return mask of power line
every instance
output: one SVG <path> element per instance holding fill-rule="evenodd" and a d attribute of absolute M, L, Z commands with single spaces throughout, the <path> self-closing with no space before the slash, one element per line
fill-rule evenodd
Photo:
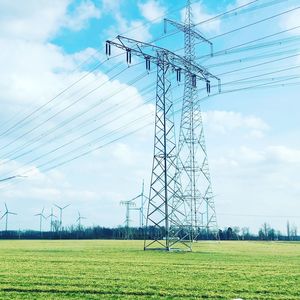
<path fill-rule="evenodd" d="M 240 47 L 244 46 L 273 37 L 284 33 L 288 33 L 289 32 L 300 28 L 300 26 L 296 26 L 291 28 L 271 34 L 246 42 L 236 45 L 229 47 L 225 49 L 214 52 L 213 55 L 214 58 L 222 55 L 226 55 L 233 54 L 245 51 L 255 50 L 276 45 L 281 45 L 288 42 L 299 41 L 300 39 L 299 37 L 292 37 L 280 39 L 277 40 L 264 43 L 257 44 L 252 46 L 242 48 Z M 211 57 L 210 53 L 209 55 L 204 55 L 196 58 L 198 59 L 209 58 L 207 57 L 212 58 Z M 231 51 L 235 49 L 238 49 L 234 51 Z"/>
<path fill-rule="evenodd" d="M 222 17 L 235 13 L 234 16 L 238 15 L 237 14 L 236 11 L 251 5 L 261 0 L 255 0 L 253 1 L 252 1 L 229 10 L 223 13 L 217 15 L 213 17 L 207 19 L 198 23 L 191 25 L 194 27 L 208 23 L 217 19 L 222 19 Z M 158 41 L 169 37 L 181 32 L 180 30 L 175 30 L 171 32 L 155 39 L 150 42 L 152 43 L 156 42 Z"/>
<path fill-rule="evenodd" d="M 39 112 L 42 108 L 46 106 L 50 103 L 52 102 L 64 93 L 81 81 L 101 66 L 104 62 L 108 61 L 108 59 L 107 59 L 102 62 L 98 63 L 89 73 L 84 75 L 67 87 L 60 92 L 54 97 L 49 100 L 44 104 L 40 107 L 36 109 L 28 115 L 16 123 L 0 134 L 0 137 L 6 134 L 29 118 L 37 112 Z M 122 33 L 122 34 L 126 34 L 140 28 L 144 27 L 148 24 L 149 24 L 153 23 L 159 19 L 160 19 L 160 17 L 147 21 L 143 22 L 141 25 L 134 27 L 129 30 Z M 94 58 L 95 53 L 90 55 L 87 59 L 80 63 L 77 67 L 73 69 L 69 75 L 73 73 L 86 63 L 93 58 Z M 171 13 L 181 9 L 185 7 L 186 6 L 180 6 L 180 7 L 173 9 L 171 9 L 167 10 L 167 13 Z M 14 117 L 5 122 L 1 124 L 1 127 L 10 122 L 14 119 L 16 115 Z M 104 50 L 104 48 L 102 49 L 96 49 L 96 53 L 100 53 L 99 52 Z M 117 57 L 118 57 L 123 54 L 119 54 L 109 58 L 110 59 Z M 25 111 L 23 110 L 22 110 L 17 113 L 17 115 Z"/>
<path fill-rule="evenodd" d="M 109 107 L 100 113 L 97 112 L 95 116 L 86 120 L 62 133 L 58 136 L 56 136 L 49 140 L 47 140 L 42 144 L 37 145 L 36 147 L 16 156 L 11 158 L 10 155 L 15 155 L 29 145 L 31 146 L 36 143 L 48 136 L 55 131 L 63 128 L 66 123 L 59 125 L 53 129 L 49 130 L 45 133 L 44 133 L 39 136 L 28 141 L 21 145 L 13 151 L 9 152 L 0 158 L 4 160 L 7 159 L 14 160 L 23 157 L 23 156 L 31 153 L 35 150 L 47 145 L 53 141 L 61 138 L 65 138 L 67 133 L 71 133 L 76 129 L 81 129 L 89 125 L 94 123 L 103 117 L 107 117 L 108 113 L 115 114 L 118 109 L 125 107 L 128 103 L 134 99 L 138 98 L 140 96 L 144 96 L 151 92 L 156 88 L 150 83 L 146 88 L 142 89 L 139 94 L 134 97 L 127 100 L 120 105 L 119 103 L 113 106 Z M 117 95 L 119 92 L 123 92 L 125 90 L 122 90 L 117 92 L 105 99 L 106 101 L 113 96 Z M 86 110 L 79 115 L 81 116 L 83 115 L 88 111 Z M 10 161 L 3 161 L 0 165 L 2 165 Z M 140 104 L 135 107 L 138 108 L 144 104 Z M 150 102 L 148 99 L 145 104 Z M 69 119 L 67 123 L 70 123 L 70 119 Z M 152 96 L 151 100 L 154 98 Z M 72 117 L 72 122 L 74 119 Z M 103 101 L 100 102 L 103 103 Z"/>
<path fill-rule="evenodd" d="M 28 165 L 44 157 L 54 153 L 59 150 L 75 142 L 76 141 L 85 137 L 105 126 L 114 122 L 121 119 L 124 116 L 128 115 L 128 113 L 132 112 L 138 108 L 147 104 L 147 102 L 140 105 L 138 105 L 127 111 L 117 116 L 101 125 L 94 128 L 88 132 L 79 136 L 68 142 L 56 148 L 51 150 L 46 153 L 39 156 L 26 163 L 26 165 Z M 111 134 L 113 134 L 119 130 L 122 129 L 124 130 L 128 125 L 135 124 L 137 120 L 142 120 L 142 121 L 146 118 L 152 115 L 154 113 L 150 112 L 152 113 L 147 113 L 147 114 L 140 117 L 133 121 L 131 121 L 127 124 L 121 126 L 117 129 L 110 132 L 91 141 L 72 150 L 66 154 L 65 153 L 60 156 L 68 156 L 79 149 L 89 146 L 94 143 L 100 141 Z M 10 172 L 9 174 L 17 171 L 19 168 L 15 170 Z M 148 103 L 154 99 L 152 98 L 148 100 Z M 183 97 L 180 97 L 176 100 L 178 101 Z M 55 160 L 57 159 L 56 157 Z"/>
<path fill-rule="evenodd" d="M 53 115 L 37 125 L 28 131 L 27 131 L 13 140 L 11 141 L 7 144 L 1 147 L 0 146 L 0 151 L 4 149 L 13 144 L 20 139 L 26 136 L 30 133 L 34 131 L 47 122 L 51 120 L 55 117 L 73 106 L 81 101 L 94 92 L 102 87 L 106 84 L 110 82 L 112 79 L 116 78 L 128 69 L 128 66 L 120 71 L 112 77 L 103 83 L 77 99 L 76 100 L 57 112 Z M 136 64 L 137 65 L 141 63 Z"/>
<path fill-rule="evenodd" d="M 46 172 L 60 167 L 71 162 L 76 160 L 89 154 L 105 147 L 115 142 L 134 134 L 151 125 L 153 125 L 153 122 L 151 122 L 147 124 L 121 136 L 114 139 L 113 140 L 89 150 L 81 154 L 76 155 L 76 156 L 59 163 L 46 169 L 40 171 Z M 262 88 L 266 88 L 283 87 L 286 85 L 284 84 L 273 84 L 275 85 L 267 84 L 258 84 L 260 85 L 255 85 L 244 88 L 233 89 L 229 90 L 222 90 L 221 95 L 222 94 L 238 92 L 246 90 L 250 90 Z M 209 96 L 207 96 L 199 100 L 202 102 L 212 98 L 221 94 L 216 93 Z M 5 186 L 1 188 L 2 191 L 5 187 L 17 184 L 17 183 L 21 181 L 15 181 L 12 183 L 8 184 Z M 180 109 L 176 111 L 173 113 L 175 114 L 179 113 L 182 110 Z M 24 173 L 20 173 L 22 174 L 16 176 L 20 176 L 24 175 Z M 297 85 L 300 85 L 300 82 L 298 82 Z M 28 170 L 27 173 L 29 172 Z"/>
<path fill-rule="evenodd" d="M 1 136 L 5 136 L 7 133 L 11 133 L 12 130 L 32 116 L 51 103 L 67 91 L 81 81 L 88 76 L 94 71 L 97 69 L 107 61 L 107 59 L 99 63 L 89 72 L 80 77 L 77 81 L 74 82 L 66 88 L 64 89 L 60 92 L 54 97 L 49 100 L 45 103 L 34 110 L 19 121 L 12 126 L 10 127 L 0 134 L 0 138 Z"/>
<path fill-rule="evenodd" d="M 300 6 L 287 10 L 282 12 L 271 16 L 246 25 L 238 27 L 227 32 L 216 35 L 209 38 L 207 39 L 210 40 L 210 41 L 238 31 L 245 29 L 270 20 L 276 18 L 285 14 L 287 14 L 297 10 L 300 9 Z M 180 48 L 175 51 L 176 52 L 183 50 L 185 48 Z M 202 41 L 199 41 L 195 43 L 198 44 L 203 43 Z"/>
<path fill-rule="evenodd" d="M 279 58 L 277 59 L 264 62 L 253 65 L 252 65 L 245 67 L 237 69 L 232 70 L 218 74 L 217 76 L 219 76 L 231 74 L 239 71 L 248 69 L 253 68 L 260 66 L 267 65 L 265 64 L 270 64 L 276 62 L 296 57 L 300 55 L 300 53 L 298 53 L 293 55 L 282 57 L 284 58 Z"/>

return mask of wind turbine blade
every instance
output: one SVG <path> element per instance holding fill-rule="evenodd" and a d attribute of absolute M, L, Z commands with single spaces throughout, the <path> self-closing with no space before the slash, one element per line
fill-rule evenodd
<path fill-rule="evenodd" d="M 8 211 L 8 208 L 6 202 L 5 205 L 6 211 Z"/>
<path fill-rule="evenodd" d="M 60 209 L 61 209 L 63 208 L 55 204 L 53 205 Z"/>
<path fill-rule="evenodd" d="M 72 204 L 69 204 L 65 206 L 61 209 L 64 209 L 70 206 Z"/>

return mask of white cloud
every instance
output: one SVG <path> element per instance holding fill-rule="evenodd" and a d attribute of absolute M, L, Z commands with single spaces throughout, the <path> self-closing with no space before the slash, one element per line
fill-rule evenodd
<path fill-rule="evenodd" d="M 101 11 L 97 8 L 93 2 L 89 0 L 86 0 L 81 2 L 79 6 L 77 6 L 75 10 L 71 15 L 67 16 L 65 22 L 64 26 L 70 29 L 75 31 L 79 31 L 80 30 L 86 26 L 88 21 L 93 18 L 99 19 L 101 15 Z"/>
<path fill-rule="evenodd" d="M 268 130 L 269 126 L 261 119 L 254 116 L 246 116 L 240 113 L 231 111 L 210 111 L 203 113 L 203 119 L 207 124 L 207 129 L 217 133 L 226 134 L 230 133 L 235 130 L 246 130 L 249 135 L 253 137 L 260 138 L 264 136 L 264 132 Z"/>
<path fill-rule="evenodd" d="M 274 161 L 285 163 L 294 164 L 300 163 L 300 150 L 296 149 L 292 149 L 287 147 L 288 146 L 279 145 L 281 146 L 270 146 L 268 147 L 266 156 L 273 160 Z"/>
<path fill-rule="evenodd" d="M 149 21 L 151 21 L 155 23 L 159 22 L 163 19 L 166 12 L 166 8 L 161 5 L 158 0 L 149 0 L 145 2 L 144 3 L 140 2 L 138 4 L 139 9 L 143 17 L 147 19 Z"/>
<path fill-rule="evenodd" d="M 68 13 L 68 8 L 72 0 L 55 0 L 51 1 L 43 0 L 39 1 L 33 0 L 24 1 L 20 0 L 11 1 L 7 0 L 0 1 L 0 34 L 1 38 L 14 39 L 20 39 L 33 42 L 34 41 L 45 41 L 55 36 L 55 35 L 61 28 L 66 27 L 72 30 L 79 30 L 86 26 L 88 20 L 92 18 L 100 18 L 100 12 L 90 0 L 82 1 L 80 4 L 70 16 Z"/>

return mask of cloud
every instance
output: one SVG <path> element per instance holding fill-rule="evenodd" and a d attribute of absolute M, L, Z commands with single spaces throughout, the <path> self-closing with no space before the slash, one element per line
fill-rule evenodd
<path fill-rule="evenodd" d="M 46 41 L 55 36 L 60 29 L 65 28 L 78 31 L 87 25 L 88 20 L 92 18 L 100 18 L 100 12 L 90 0 L 81 1 L 80 3 L 70 15 L 68 11 L 68 8 L 71 3 L 71 0 L 57 0 L 49 1 L 45 0 L 37 1 L 33 0 L 23 1 L 19 0 L 13 1 L 5 0 L 0 2 L 0 37 L 10 39 L 20 39 L 33 42 L 34 41 Z"/>
<path fill-rule="evenodd" d="M 46 40 L 57 32 L 64 20 L 69 3 L 70 5 L 70 0 L 55 0 L 50 2 L 43 0 L 41 1 L 29 0 L 25 2 L 20 0 L 14 1 L 5 0 L 0 2 L 0 34 L 1 38 L 7 38 L 12 39 L 16 38 L 20 39 L 33 41 L 38 40 Z"/>
<path fill-rule="evenodd" d="M 266 156 L 271 158 L 272 161 L 276 161 L 282 163 L 294 164 L 299 164 L 300 162 L 300 150 L 288 148 L 289 147 L 281 145 L 279 146 L 269 146 L 267 150 Z"/>
<path fill-rule="evenodd" d="M 82 1 L 72 14 L 66 16 L 63 26 L 72 30 L 77 31 L 81 30 L 82 29 L 87 26 L 89 20 L 95 18 L 95 19 L 99 19 L 101 15 L 100 11 L 95 5 L 92 1 L 88 0 L 84 1 Z"/>
<path fill-rule="evenodd" d="M 249 135 L 256 138 L 262 138 L 265 132 L 269 129 L 269 125 L 267 124 L 261 119 L 254 116 L 246 116 L 240 113 L 231 111 L 209 111 L 203 113 L 203 119 L 207 124 L 207 129 L 220 134 L 228 134 L 234 131 L 241 130 L 246 130 Z"/>
<path fill-rule="evenodd" d="M 166 8 L 161 5 L 158 0 L 149 0 L 145 2 L 139 2 L 138 5 L 140 12 L 144 18 L 148 20 L 148 21 L 152 21 L 154 23 L 160 22 L 163 19 L 166 12 Z"/>

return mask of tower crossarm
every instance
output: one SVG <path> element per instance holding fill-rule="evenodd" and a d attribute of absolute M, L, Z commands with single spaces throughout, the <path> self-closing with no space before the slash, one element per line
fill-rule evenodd
<path fill-rule="evenodd" d="M 193 24 L 192 26 L 185 25 L 169 19 L 165 18 L 164 21 L 164 32 L 167 33 L 167 24 L 169 24 L 173 26 L 184 33 L 188 33 L 197 39 L 207 43 L 210 45 L 211 51 L 211 56 L 213 56 L 213 43 L 200 34 L 197 30 L 192 28 Z"/>
<path fill-rule="evenodd" d="M 132 54 L 143 58 L 147 61 L 151 62 L 157 65 L 159 62 L 158 56 L 156 54 L 158 52 L 165 54 L 166 60 L 164 63 L 176 70 L 179 70 L 196 77 L 198 79 L 209 82 L 210 77 L 219 81 L 219 78 L 212 74 L 205 68 L 189 61 L 183 57 L 171 51 L 161 47 L 148 43 L 118 35 L 117 38 L 120 42 L 107 41 L 107 53 L 110 54 L 111 53 L 110 46 L 112 45 L 127 52 L 127 61 L 130 65 L 131 61 L 131 56 Z M 154 50 L 156 53 L 153 53 Z"/>

